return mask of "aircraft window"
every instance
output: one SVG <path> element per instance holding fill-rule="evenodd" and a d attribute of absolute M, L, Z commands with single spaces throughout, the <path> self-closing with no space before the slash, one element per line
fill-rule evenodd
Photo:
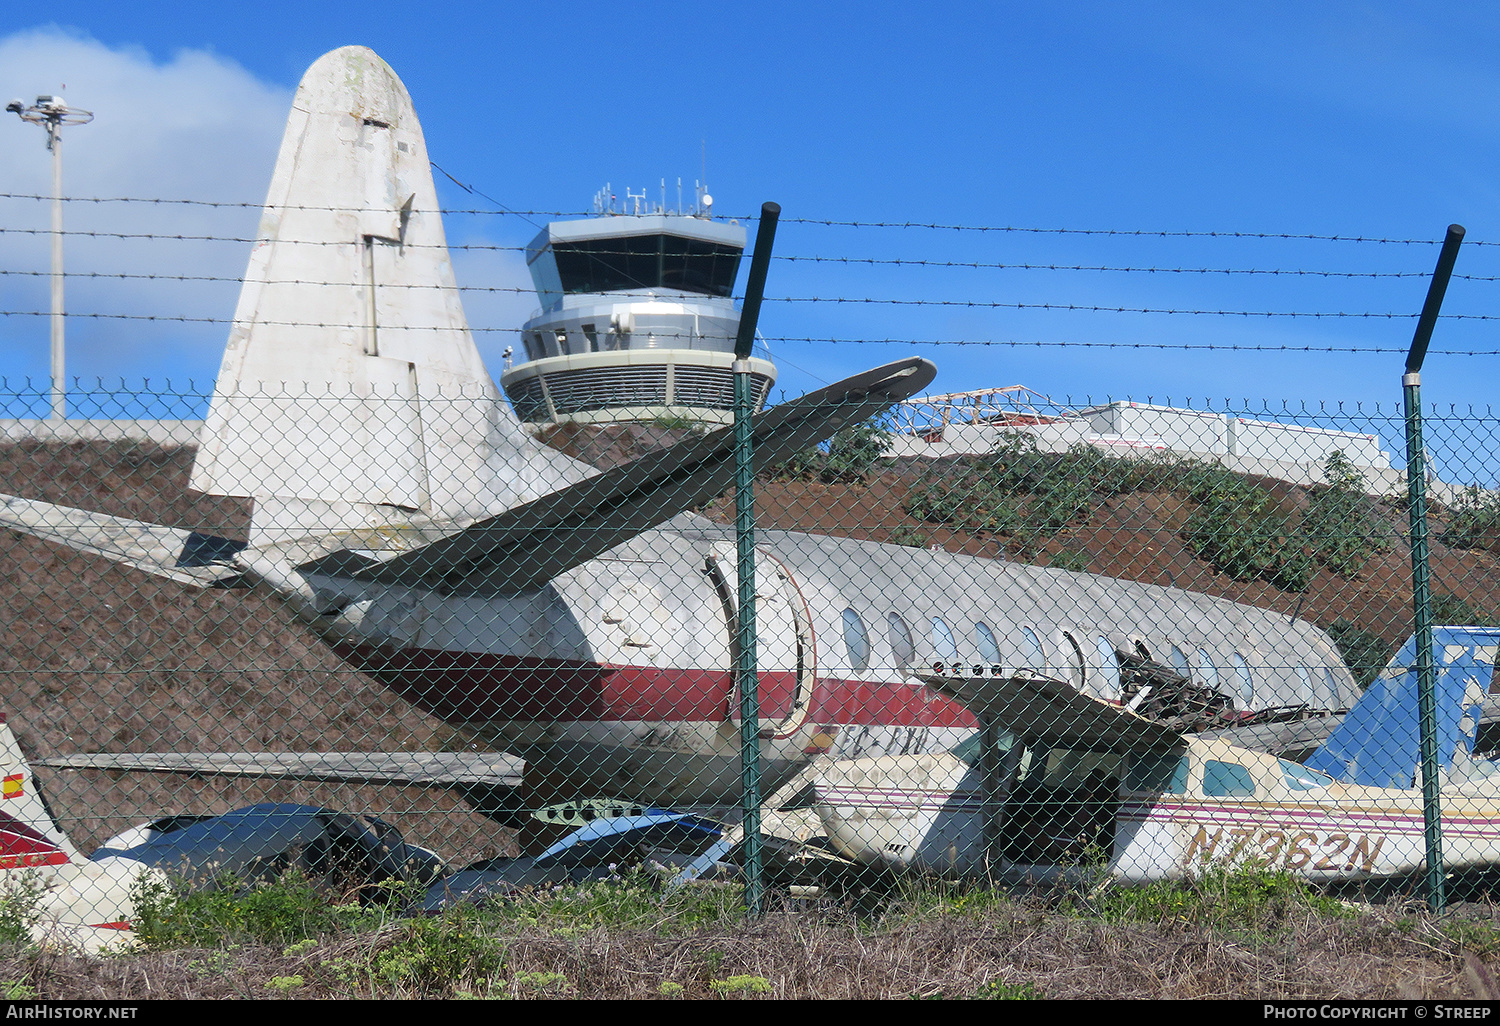
<path fill-rule="evenodd" d="M 975 622 L 975 639 L 982 659 L 993 665 L 998 665 L 1003 662 L 997 641 L 989 627 L 984 622 Z"/>
<path fill-rule="evenodd" d="M 1067 668 L 1069 679 L 1074 688 L 1081 691 L 1087 682 L 1084 656 L 1078 643 L 1070 633 L 1064 631 L 1062 636 L 1066 644 L 1066 649 L 1064 655 L 1068 662 Z"/>
<path fill-rule="evenodd" d="M 1209 688 L 1217 688 L 1219 681 L 1217 670 L 1206 648 L 1197 650 L 1199 677 L 1203 685 Z"/>
<path fill-rule="evenodd" d="M 939 617 L 932 617 L 932 641 L 937 657 L 941 660 L 949 662 L 958 661 L 958 650 L 955 638 L 947 624 Z"/>
<path fill-rule="evenodd" d="M 1022 654 L 1025 667 L 1040 672 L 1046 672 L 1047 658 L 1045 650 L 1039 638 L 1030 627 L 1022 626 L 1020 630 L 1022 635 Z"/>
<path fill-rule="evenodd" d="M 1204 795 L 1210 797 L 1253 797 L 1255 793 L 1253 778 L 1249 770 L 1240 764 L 1210 760 L 1205 763 L 1204 776 Z"/>
<path fill-rule="evenodd" d="M 894 611 L 888 614 L 888 636 L 897 667 L 908 667 L 915 663 L 915 648 L 910 631 L 903 619 Z"/>
<path fill-rule="evenodd" d="M 1189 762 L 1186 756 L 1179 756 L 1174 753 L 1156 753 L 1132 759 L 1124 789 L 1134 792 L 1140 792 L 1185 794 L 1187 790 Z"/>
<path fill-rule="evenodd" d="M 1296 790 L 1310 790 L 1327 786 L 1333 782 L 1333 778 L 1321 772 L 1285 759 L 1278 759 L 1287 787 Z"/>
<path fill-rule="evenodd" d="M 1192 674 L 1190 664 L 1188 658 L 1182 650 L 1174 644 L 1171 648 L 1171 662 L 1173 667 L 1184 677 L 1191 678 Z"/>
<path fill-rule="evenodd" d="M 950 750 L 951 754 L 960 759 L 971 767 L 978 767 L 980 763 L 983 734 L 980 730 L 975 732 Z M 1014 736 L 1007 732 L 999 731 L 997 735 L 997 755 L 1003 756 L 1015 745 Z"/>
<path fill-rule="evenodd" d="M 1097 657 L 1099 661 L 1099 671 L 1103 678 L 1103 693 L 1099 696 L 1109 700 L 1119 701 L 1121 693 L 1121 685 L 1120 664 L 1113 645 L 1107 636 L 1098 636 L 1097 641 Z"/>
<path fill-rule="evenodd" d="M 868 669 L 871 651 L 868 635 L 860 617 L 852 608 L 846 608 L 842 613 L 844 638 L 851 669 L 858 671 Z"/>
<path fill-rule="evenodd" d="M 1246 709 L 1254 704 L 1255 693 L 1254 682 L 1250 666 L 1246 660 L 1238 651 L 1231 656 L 1239 683 L 1240 697 Z"/>
<path fill-rule="evenodd" d="M 572 294 L 661 287 L 729 297 L 743 252 L 739 248 L 662 233 L 635 236 L 554 243 L 552 247 L 564 292 Z"/>
<path fill-rule="evenodd" d="M 1053 748 L 1047 753 L 1047 757 L 1038 764 L 1034 764 L 1028 777 L 1035 783 L 1036 776 L 1040 774 L 1044 783 L 1047 787 L 1075 789 L 1082 784 L 1112 781 L 1111 789 L 1117 788 L 1124 758 L 1121 754 L 1057 748 Z"/>

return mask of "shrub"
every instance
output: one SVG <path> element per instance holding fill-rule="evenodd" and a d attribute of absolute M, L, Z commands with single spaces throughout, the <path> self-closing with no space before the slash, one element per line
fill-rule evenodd
<path fill-rule="evenodd" d="M 796 454 L 787 460 L 763 470 L 760 476 L 773 480 L 820 481 L 824 483 L 864 483 L 890 447 L 891 434 L 886 425 L 885 415 L 881 415 L 841 429 L 822 445 Z"/>
<path fill-rule="evenodd" d="M 1189 547 L 1201 558 L 1236 578 L 1264 578 L 1283 590 L 1304 591 L 1316 569 L 1298 531 L 1288 524 L 1287 517 L 1271 492 L 1234 477 L 1216 484 L 1199 500 L 1200 506 L 1190 517 L 1182 533 Z"/>
<path fill-rule="evenodd" d="M 1436 625 L 1452 625 L 1493 627 L 1500 626 L 1500 621 L 1495 614 L 1483 611 L 1458 596 L 1444 593 L 1437 593 L 1432 596 L 1431 603 L 1432 622 Z"/>
<path fill-rule="evenodd" d="M 1346 577 L 1357 574 L 1371 555 L 1388 548 L 1388 530 L 1375 516 L 1371 500 L 1365 493 L 1365 479 L 1340 449 L 1328 454 L 1325 473 L 1328 486 L 1313 493 L 1307 510 L 1302 518 L 1301 531 L 1314 558 L 1333 572 Z"/>
<path fill-rule="evenodd" d="M 1473 486 L 1463 490 L 1448 512 L 1450 517 L 1448 525 L 1438 536 L 1438 540 L 1453 547 L 1490 550 L 1500 546 L 1500 492 L 1488 491 Z"/>

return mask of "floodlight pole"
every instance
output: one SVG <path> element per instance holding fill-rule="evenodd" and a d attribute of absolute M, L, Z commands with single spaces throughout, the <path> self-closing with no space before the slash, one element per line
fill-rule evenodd
<path fill-rule="evenodd" d="M 47 146 L 52 155 L 51 270 L 51 421 L 66 420 L 65 351 L 62 191 L 62 128 L 66 125 L 80 125 L 93 121 L 93 113 L 68 106 L 57 96 L 38 96 L 36 104 L 25 108 L 19 100 L 11 102 L 6 109 L 17 114 L 24 121 L 44 126 L 47 132 Z"/>
<path fill-rule="evenodd" d="M 763 203 L 734 353 L 735 410 L 734 419 L 738 603 L 735 683 L 740 695 L 742 798 L 746 911 L 750 917 L 759 917 L 764 912 L 760 826 L 760 717 L 759 712 L 755 585 L 753 433 L 754 391 L 750 360 L 780 207 L 777 203 Z"/>
<path fill-rule="evenodd" d="M 1420 737 L 1427 881 L 1430 908 L 1440 914 L 1446 907 L 1441 829 L 1441 803 L 1433 647 L 1425 479 L 1426 471 L 1422 432 L 1420 385 L 1421 368 L 1465 231 L 1461 225 L 1449 225 L 1406 362 L 1402 380 L 1405 415 L 1411 563 L 1413 575 L 1413 607 L 1417 654 Z"/>

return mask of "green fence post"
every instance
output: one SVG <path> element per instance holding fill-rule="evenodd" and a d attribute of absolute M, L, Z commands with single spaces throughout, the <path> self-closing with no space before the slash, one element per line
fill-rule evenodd
<path fill-rule="evenodd" d="M 738 609 L 735 682 L 740 694 L 740 737 L 743 798 L 745 901 L 749 916 L 758 917 L 764 912 L 760 826 L 760 741 L 755 610 L 754 485 L 752 415 L 754 411 L 753 380 L 749 363 L 780 206 L 769 202 L 763 204 L 735 349 L 735 410 L 734 414 Z"/>
<path fill-rule="evenodd" d="M 1434 914 L 1443 912 L 1445 905 L 1435 692 L 1425 480 L 1426 469 L 1423 448 L 1420 389 L 1420 370 L 1465 230 L 1457 224 L 1449 226 L 1410 349 L 1402 381 L 1405 418 L 1414 623 L 1417 646 L 1424 826 L 1429 904 Z"/>

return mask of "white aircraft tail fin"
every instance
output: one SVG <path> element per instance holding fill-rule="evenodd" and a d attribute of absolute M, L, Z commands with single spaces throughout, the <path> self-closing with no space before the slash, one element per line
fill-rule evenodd
<path fill-rule="evenodd" d="M 4 715 L 0 714 L 0 836 L 0 869 L 63 865 L 77 860 L 77 853 L 63 831 L 56 823 L 38 789 L 29 766 Z"/>
<path fill-rule="evenodd" d="M 88 952 L 125 949 L 137 942 L 132 930 L 136 898 L 144 885 L 166 888 L 169 880 L 161 871 L 125 858 L 82 859 L 48 808 L 10 726 L 0 712 L 0 895 L 25 919 L 32 942 L 41 945 L 59 945 Z"/>
<path fill-rule="evenodd" d="M 345 47 L 322 56 L 305 74 L 294 99 L 190 483 L 200 491 L 256 499 L 250 542 L 254 546 L 315 532 L 383 526 L 417 516 L 447 519 L 492 515 L 588 476 L 591 469 L 531 440 L 501 398 L 474 345 L 456 288 L 423 135 L 405 87 L 385 62 L 365 47 Z"/>

